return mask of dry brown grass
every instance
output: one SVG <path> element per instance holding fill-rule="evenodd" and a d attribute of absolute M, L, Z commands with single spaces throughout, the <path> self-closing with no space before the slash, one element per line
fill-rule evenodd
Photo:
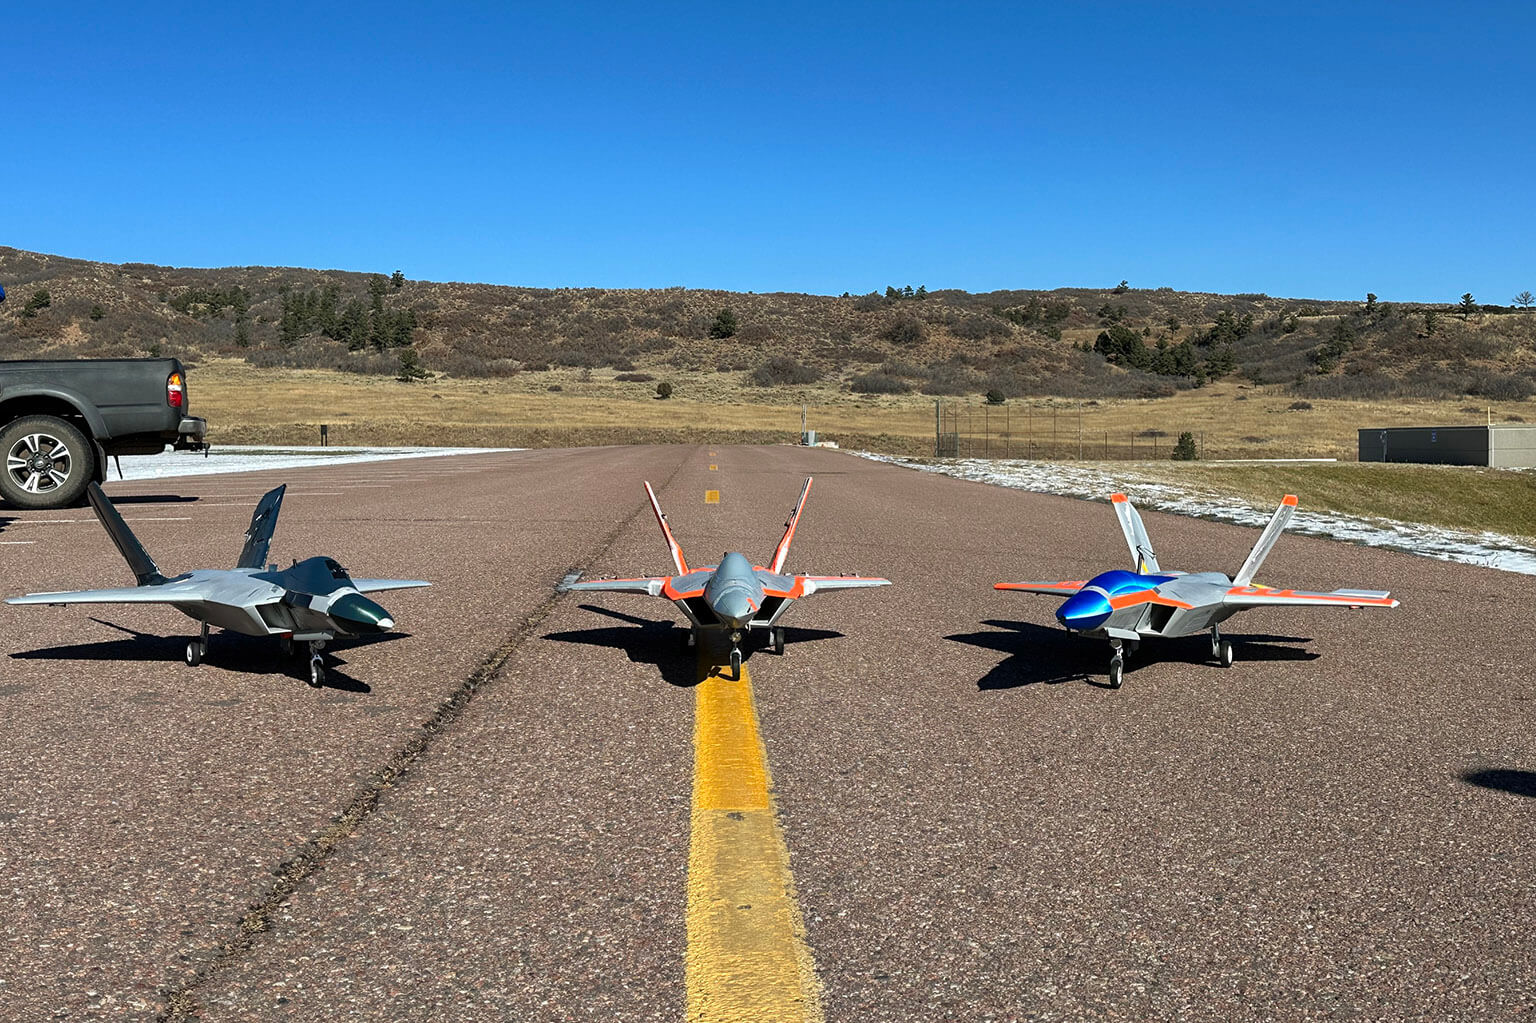
<path fill-rule="evenodd" d="M 215 443 L 314 443 L 321 423 L 330 424 L 332 444 L 402 443 L 542 446 L 709 441 L 755 443 L 794 442 L 799 436 L 801 403 L 809 407 L 809 426 L 840 445 L 904 454 L 932 454 L 935 400 L 919 395 L 856 396 L 829 382 L 804 387 L 762 388 L 745 384 L 745 373 L 678 372 L 664 377 L 676 386 L 673 399 L 656 400 L 653 383 L 617 383 L 611 370 L 595 370 L 585 382 L 577 370 L 555 370 L 495 380 L 437 379 L 414 384 L 322 370 L 262 370 L 236 360 L 213 360 L 191 373 L 193 409 L 208 418 Z M 1292 396 L 1276 390 L 1224 383 L 1162 399 L 1079 402 L 1062 399 L 1018 399 L 990 409 L 975 401 L 961 407 L 962 455 L 1078 458 L 1080 421 L 1083 459 L 1131 457 L 1165 459 L 1181 430 L 1196 432 L 1207 458 L 1356 457 L 1356 429 L 1405 424 L 1460 424 L 1484 422 L 1486 412 L 1458 402 L 1410 401 L 1373 402 L 1314 400 L 1310 411 L 1291 411 Z M 1536 419 L 1528 401 L 1492 404 L 1495 422 L 1514 414 Z M 1153 429 L 1165 436 L 1134 436 Z"/>

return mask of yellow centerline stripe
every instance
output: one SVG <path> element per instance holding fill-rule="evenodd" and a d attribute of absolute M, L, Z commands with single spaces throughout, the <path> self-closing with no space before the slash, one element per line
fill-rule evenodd
<path fill-rule="evenodd" d="M 688 885 L 686 979 L 689 1023 L 725 1023 L 729 1021 L 785 1021 L 823 1023 L 820 991 L 771 794 L 771 779 L 759 732 L 749 673 L 743 665 L 739 681 L 714 665 L 701 636 L 695 722 L 695 764 Z"/>

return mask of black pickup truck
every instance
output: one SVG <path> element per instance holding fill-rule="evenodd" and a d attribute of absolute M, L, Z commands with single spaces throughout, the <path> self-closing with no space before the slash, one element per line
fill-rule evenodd
<path fill-rule="evenodd" d="M 206 420 L 189 416 L 186 371 L 177 359 L 105 360 L 0 361 L 0 454 L 6 462 L 0 472 L 0 499 L 20 508 L 58 508 L 79 502 L 90 480 L 105 481 L 107 456 L 160 453 L 168 443 L 179 449 L 205 449 Z"/>

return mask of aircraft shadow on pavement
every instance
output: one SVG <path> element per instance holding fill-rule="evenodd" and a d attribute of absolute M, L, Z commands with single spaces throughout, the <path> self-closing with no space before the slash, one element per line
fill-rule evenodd
<path fill-rule="evenodd" d="M 165 494 L 148 494 L 146 495 L 132 495 L 116 496 L 111 499 L 113 505 L 167 503 L 187 503 L 199 501 L 200 497 L 183 495 Z"/>
<path fill-rule="evenodd" d="M 102 642 L 73 644 L 12 653 L 11 658 L 30 660 L 73 660 L 165 662 L 182 666 L 186 642 L 195 635 L 191 630 L 183 636 L 143 633 L 115 623 L 93 618 L 93 622 L 127 633 L 130 638 Z M 210 638 L 210 649 L 203 666 L 248 674 L 279 674 L 308 682 L 308 667 L 304 644 L 297 644 L 294 654 L 285 654 L 275 637 L 255 637 L 214 630 Z M 321 687 L 360 693 L 372 692 L 370 685 L 338 670 L 335 652 L 328 647 L 323 653 L 326 661 L 325 679 Z M 371 636 L 348 637 L 344 648 L 392 642 L 409 637 L 410 633 L 393 632 Z M 203 670 L 188 668 L 189 673 Z"/>
<path fill-rule="evenodd" d="M 4 529 L 12 523 L 16 521 L 15 517 L 0 516 L 0 531 L 4 531 Z"/>
<path fill-rule="evenodd" d="M 1525 797 L 1536 797 L 1536 772 L 1526 770 L 1503 768 L 1485 768 L 1466 771 L 1461 776 L 1461 781 L 1474 786 L 1504 792 Z"/>
<path fill-rule="evenodd" d="M 687 646 L 687 627 L 674 620 L 652 620 L 584 603 L 579 609 L 619 620 L 623 625 L 544 634 L 542 638 L 551 641 L 607 647 L 624 651 L 632 663 L 654 665 L 670 685 L 687 688 L 699 684 L 697 651 Z M 785 627 L 786 647 L 796 643 L 842 637 L 842 633 L 830 630 Z M 767 638 L 765 634 L 752 632 L 742 644 L 745 662 L 749 660 Z M 729 646 L 721 646 L 722 656 Z M 704 637 L 706 642 L 715 637 Z"/>
<path fill-rule="evenodd" d="M 1061 629 L 1019 621 L 988 620 L 982 623 L 996 630 L 950 635 L 945 639 L 1011 655 L 977 681 L 977 688 L 984 691 L 1015 688 L 1039 683 L 1052 684 L 1079 681 L 1107 688 L 1110 650 L 1107 642 L 1086 639 Z M 1206 634 L 1190 637 L 1145 640 L 1125 661 L 1125 674 L 1128 678 L 1138 669 L 1165 662 L 1213 663 Z M 1287 644 L 1310 643 L 1310 638 L 1261 634 L 1236 635 L 1222 634 L 1234 643 L 1237 661 L 1313 661 L 1319 654 Z"/>

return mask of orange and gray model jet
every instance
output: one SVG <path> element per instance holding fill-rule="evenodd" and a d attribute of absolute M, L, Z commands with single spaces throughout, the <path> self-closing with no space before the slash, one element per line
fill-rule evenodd
<path fill-rule="evenodd" d="M 690 568 L 648 481 L 644 485 L 677 571 L 677 575 L 562 583 L 560 591 L 600 591 L 642 593 L 672 600 L 689 622 L 688 645 L 695 645 L 699 630 L 722 630 L 730 633 L 732 670 L 739 676 L 742 654 L 740 646 L 744 633 L 752 629 L 766 629 L 775 652 L 784 653 L 784 629 L 779 623 L 793 601 L 817 592 L 887 586 L 890 580 L 854 575 L 825 576 L 787 574 L 783 571 L 791 543 L 813 480 L 808 477 L 769 565 L 756 565 L 741 553 L 726 552 L 718 565 Z"/>

